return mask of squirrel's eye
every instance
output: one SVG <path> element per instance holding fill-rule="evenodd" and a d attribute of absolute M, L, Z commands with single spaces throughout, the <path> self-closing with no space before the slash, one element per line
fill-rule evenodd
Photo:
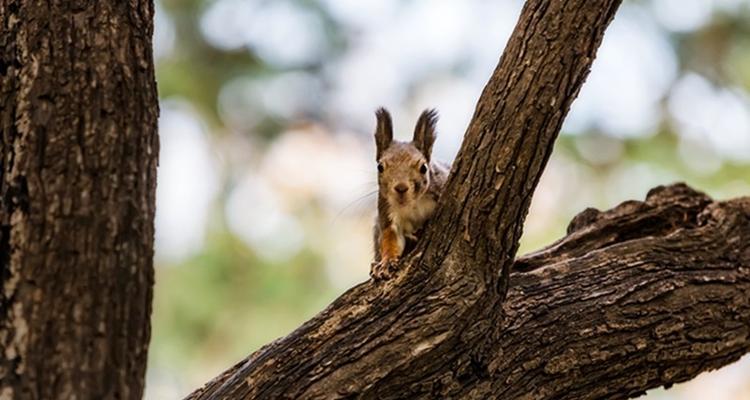
<path fill-rule="evenodd" d="M 382 173 L 384 171 L 384 167 L 382 163 L 378 163 L 378 164 L 377 168 L 379 173 Z"/>
<path fill-rule="evenodd" d="M 422 174 L 426 174 L 427 172 L 427 166 L 426 164 L 422 164 L 420 167 L 420 173 Z"/>

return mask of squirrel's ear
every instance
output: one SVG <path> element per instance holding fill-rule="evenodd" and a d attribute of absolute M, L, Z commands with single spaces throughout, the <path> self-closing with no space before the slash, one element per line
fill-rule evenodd
<path fill-rule="evenodd" d="M 376 159 L 379 160 L 384 151 L 389 147 L 393 139 L 393 133 L 392 120 L 390 114 L 385 108 L 381 107 L 376 110 L 377 125 L 375 131 L 376 153 Z"/>
<path fill-rule="evenodd" d="M 438 118 L 437 110 L 432 109 L 428 109 L 423 111 L 418 120 L 415 129 L 413 141 L 414 146 L 420 150 L 429 162 L 431 156 L 432 149 L 436 136 L 436 125 Z"/>

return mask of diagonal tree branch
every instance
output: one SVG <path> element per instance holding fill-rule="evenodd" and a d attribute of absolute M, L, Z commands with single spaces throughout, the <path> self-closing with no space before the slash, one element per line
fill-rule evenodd
<path fill-rule="evenodd" d="M 406 258 L 396 279 L 380 284 L 365 283 L 344 294 L 325 310 L 286 337 L 263 348 L 192 394 L 189 398 L 345 398 L 370 394 L 398 372 L 401 385 L 412 385 L 407 393 L 421 393 L 420 385 L 431 380 L 442 371 L 486 370 L 486 351 L 491 349 L 494 328 L 501 320 L 502 305 L 508 282 L 508 277 L 531 198 L 565 116 L 586 77 L 605 30 L 621 0 L 604 0 L 594 3 L 583 0 L 528 0 L 499 64 L 483 92 L 453 168 L 436 215 L 416 249 Z M 468 372 L 450 378 L 458 388 Z M 469 352 L 461 343 L 472 343 Z"/>
<path fill-rule="evenodd" d="M 533 399 L 571 399 L 630 398 L 651 389 L 689 380 L 701 373 L 729 364 L 750 351 L 750 196 L 718 203 L 682 184 L 652 189 L 644 202 L 628 201 L 606 212 L 587 209 L 572 220 L 567 236 L 546 248 L 520 258 L 514 263 L 507 300 L 502 307 L 504 318 L 498 325 L 483 329 L 489 340 L 472 333 L 470 329 L 433 347 L 429 341 L 405 351 L 424 354 L 413 362 L 393 369 L 390 373 L 355 394 L 361 398 L 394 399 L 398 398 Z M 251 391 L 254 380 L 243 386 L 231 379 L 248 364 L 273 358 L 287 338 L 266 347 L 193 394 L 191 398 L 234 398 L 238 393 L 226 390 L 243 387 Z M 367 283 L 351 290 L 330 307 L 341 310 L 336 303 L 348 304 L 350 311 L 361 306 Z M 348 397 L 345 385 L 314 395 L 300 395 L 300 399 Z M 477 346 L 483 349 L 484 358 L 447 358 L 448 348 L 470 355 Z M 337 351 L 357 354 L 357 347 L 343 342 Z M 293 354 L 302 363 L 317 355 Z M 296 389 L 293 384 L 277 393 Z M 355 319 L 352 324 L 369 322 Z M 326 357 L 320 359 L 322 371 Z"/>
<path fill-rule="evenodd" d="M 750 197 L 716 203 L 703 194 L 680 184 L 652 189 L 645 202 L 628 201 L 607 212 L 587 210 L 573 220 L 569 235 L 543 250 L 522 257 L 515 262 L 507 299 L 502 308 L 505 318 L 493 331 L 491 347 L 487 348 L 486 369 L 470 363 L 455 369 L 433 364 L 412 365 L 395 371 L 361 396 L 366 398 L 567 399 L 633 398 L 649 389 L 689 380 L 704 371 L 715 369 L 735 361 L 750 350 Z M 417 390 L 408 377 L 418 368 L 433 369 L 431 378 L 423 380 Z M 476 342 L 467 341 L 452 344 L 468 352 Z"/>
<path fill-rule="evenodd" d="M 565 116 L 584 82 L 607 27 L 620 4 L 620 0 L 610 0 L 593 2 L 582 0 L 529 0 L 525 4 L 516 27 L 497 67 L 481 96 L 459 152 L 453 166 L 441 207 L 423 244 L 428 265 L 440 264 L 443 258 L 453 261 L 468 273 L 484 272 L 484 280 L 494 283 L 499 272 L 505 278 L 516 253 L 525 217 L 535 188 L 546 164 Z"/>

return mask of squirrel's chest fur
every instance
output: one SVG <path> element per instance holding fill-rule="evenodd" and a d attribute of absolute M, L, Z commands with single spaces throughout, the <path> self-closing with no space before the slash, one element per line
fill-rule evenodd
<path fill-rule="evenodd" d="M 433 214 L 437 204 L 436 199 L 428 195 L 424 195 L 414 203 L 408 206 L 402 207 L 393 207 L 389 210 L 390 218 L 394 226 L 396 226 L 400 234 L 413 240 L 415 232 L 419 230 L 427 219 Z"/>

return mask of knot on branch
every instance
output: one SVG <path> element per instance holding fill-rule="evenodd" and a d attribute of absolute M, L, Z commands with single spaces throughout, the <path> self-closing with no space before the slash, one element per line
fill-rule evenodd
<path fill-rule="evenodd" d="M 745 227 L 750 226 L 750 197 L 742 197 L 726 201 L 713 203 L 708 205 L 697 217 L 698 224 L 702 226 L 707 224 L 711 221 L 723 221 L 729 218 L 732 222 L 727 225 L 732 226 Z"/>
<path fill-rule="evenodd" d="M 647 194 L 646 199 L 646 203 L 650 205 L 657 206 L 667 204 L 676 204 L 688 208 L 698 207 L 702 208 L 712 201 L 710 197 L 704 193 L 694 189 L 683 182 L 680 182 L 669 185 L 662 185 L 652 188 Z"/>
<path fill-rule="evenodd" d="M 657 210 L 664 214 L 660 217 L 665 220 L 684 222 L 695 219 L 699 212 L 706 208 L 713 200 L 704 193 L 696 190 L 681 182 L 670 185 L 663 185 L 652 188 L 647 194 L 645 201 L 628 200 L 621 203 L 613 209 L 603 212 L 593 208 L 588 208 L 579 213 L 572 219 L 567 228 L 568 236 L 587 227 L 603 223 L 607 220 L 611 220 L 628 215 L 653 210 Z"/>
<path fill-rule="evenodd" d="M 571 221 L 568 226 L 566 231 L 568 235 L 583 228 L 587 226 L 592 225 L 598 220 L 601 213 L 597 208 L 589 207 L 577 214 Z"/>

